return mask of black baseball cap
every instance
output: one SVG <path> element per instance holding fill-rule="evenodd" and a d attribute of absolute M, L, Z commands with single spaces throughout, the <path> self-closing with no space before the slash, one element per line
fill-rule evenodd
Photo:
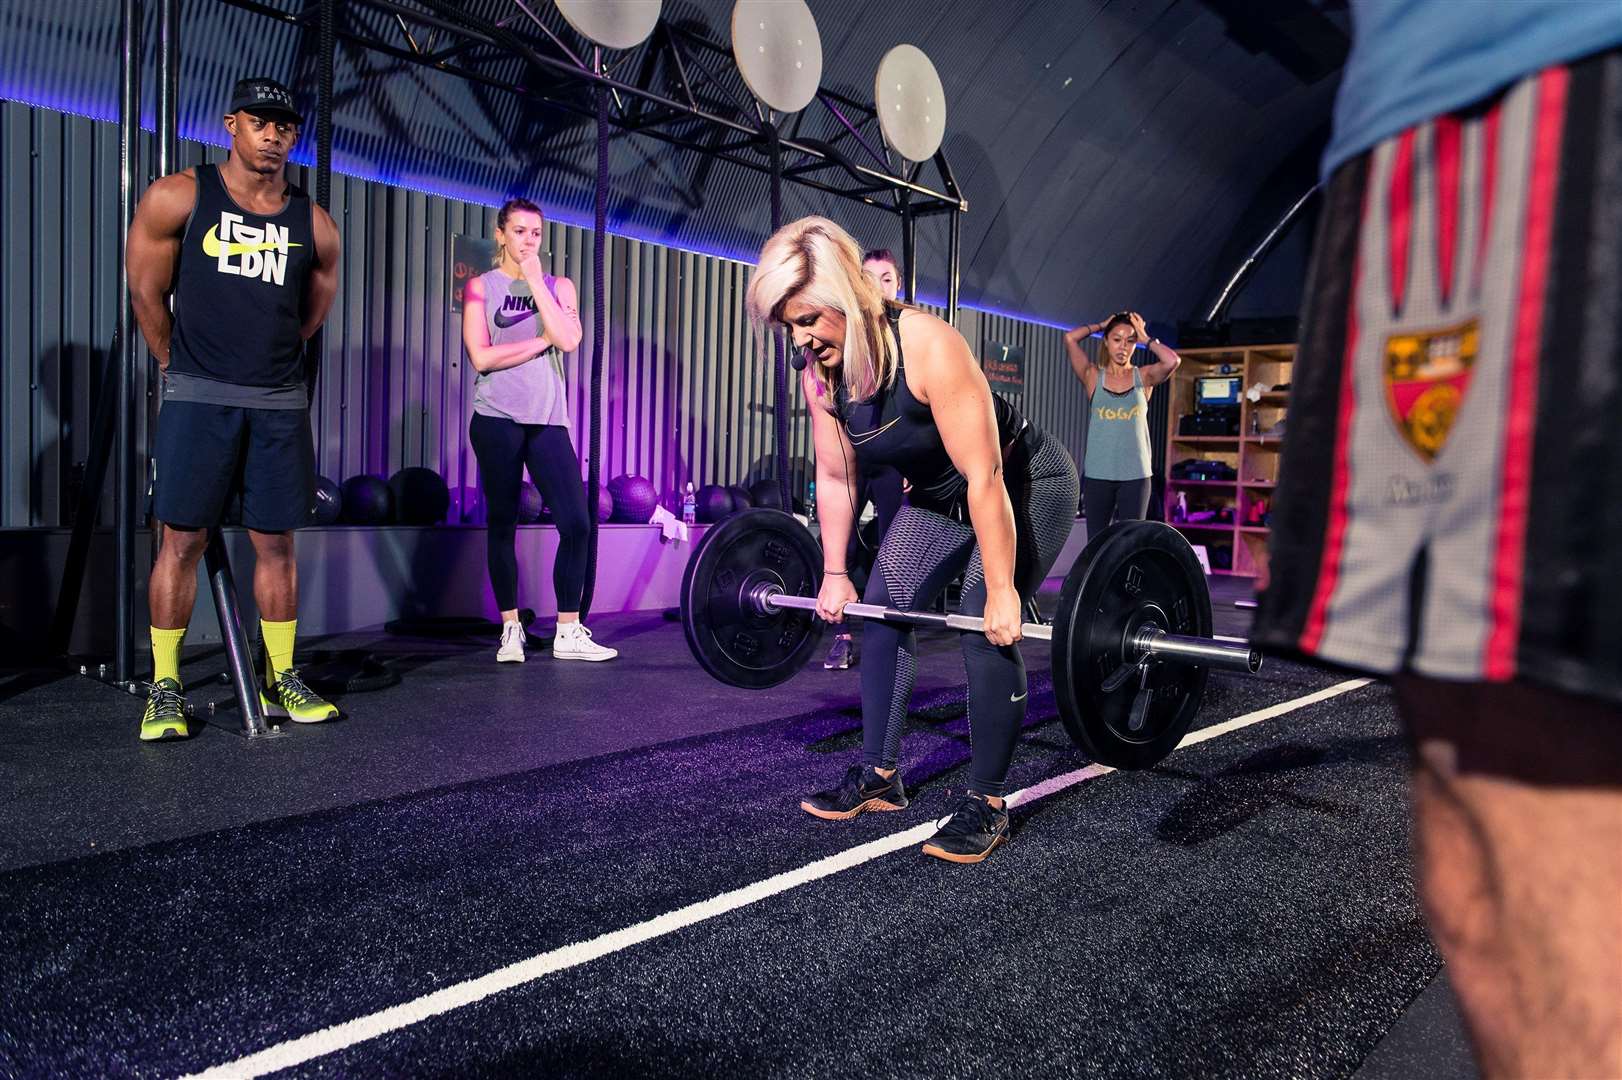
<path fill-rule="evenodd" d="M 268 117 L 285 117 L 301 125 L 304 119 L 294 106 L 292 94 L 282 83 L 272 79 L 260 77 L 250 77 L 238 81 L 234 86 L 227 115 L 241 111 Z"/>

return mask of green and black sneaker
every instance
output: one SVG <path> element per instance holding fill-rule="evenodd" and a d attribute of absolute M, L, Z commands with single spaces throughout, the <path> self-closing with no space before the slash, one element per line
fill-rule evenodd
<path fill-rule="evenodd" d="M 266 716 L 276 718 L 288 718 L 298 723 L 315 723 L 338 717 L 337 707 L 319 696 L 304 683 L 294 668 L 282 672 L 277 681 L 261 690 L 261 706 Z"/>
<path fill-rule="evenodd" d="M 177 680 L 165 678 L 149 686 L 148 698 L 142 718 L 139 737 L 141 741 L 156 741 L 187 738 L 190 734 L 186 714 L 186 702 L 181 685 Z"/>

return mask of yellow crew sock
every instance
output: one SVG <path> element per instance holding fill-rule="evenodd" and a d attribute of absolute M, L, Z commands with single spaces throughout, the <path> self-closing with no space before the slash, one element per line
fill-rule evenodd
<path fill-rule="evenodd" d="M 297 621 L 273 622 L 261 619 L 261 632 L 267 658 L 266 682 L 267 686 L 278 681 L 281 673 L 292 667 Z"/>
<path fill-rule="evenodd" d="M 180 651 L 188 628 L 170 629 L 150 627 L 154 668 L 153 682 L 156 683 L 166 678 L 180 682 L 178 670 Z"/>

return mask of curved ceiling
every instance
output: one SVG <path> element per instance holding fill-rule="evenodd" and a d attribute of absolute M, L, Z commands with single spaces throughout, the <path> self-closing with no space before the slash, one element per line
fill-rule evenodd
<path fill-rule="evenodd" d="M 911 42 L 931 56 L 945 85 L 949 111 L 945 151 L 970 210 L 962 222 L 961 299 L 966 303 L 1065 324 L 1130 305 L 1167 321 L 1193 316 L 1231 266 L 1218 266 L 1241 227 L 1253 229 L 1256 203 L 1298 196 L 1266 190 L 1282 164 L 1323 131 L 1345 45 L 1343 12 L 1280 0 L 809 0 L 823 40 L 825 88 L 868 102 L 878 61 L 896 43 Z M 341 40 L 335 82 L 334 166 L 342 171 L 488 203 L 513 193 L 529 194 L 562 219 L 589 223 L 595 167 L 594 127 L 584 117 Z M 770 222 L 766 179 L 757 172 L 636 135 L 623 135 L 611 144 L 610 219 L 614 231 L 745 258 L 763 241 Z M 64 6 L 57 0 L 7 0 L 0 23 L 0 96 L 111 118 L 117 112 L 116 2 Z M 307 102 L 315 101 L 314 32 L 216 0 L 182 0 L 181 135 L 220 142 L 218 116 L 232 80 L 247 73 L 280 76 Z M 783 214 L 823 213 L 842 221 L 867 245 L 901 248 L 896 215 L 786 184 Z M 398 25 L 385 0 L 338 0 L 349 23 L 432 52 L 436 31 L 425 23 Z M 665 18 L 726 43 L 731 0 L 665 0 Z M 919 223 L 919 284 L 926 297 L 944 295 L 945 219 L 932 217 Z M 462 0 L 462 7 L 489 21 L 521 18 L 520 7 L 536 12 L 567 44 L 581 45 L 546 0 Z M 305 17 L 316 0 L 257 0 L 263 10 Z M 484 68 L 512 84 L 538 78 L 519 60 Z"/>

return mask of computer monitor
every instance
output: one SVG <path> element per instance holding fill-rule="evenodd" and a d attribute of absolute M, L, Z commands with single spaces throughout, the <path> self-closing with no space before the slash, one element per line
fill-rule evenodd
<path fill-rule="evenodd" d="M 1194 380 L 1195 402 L 1197 408 L 1204 408 L 1228 405 L 1235 405 L 1239 404 L 1242 377 L 1237 375 L 1199 377 Z"/>

